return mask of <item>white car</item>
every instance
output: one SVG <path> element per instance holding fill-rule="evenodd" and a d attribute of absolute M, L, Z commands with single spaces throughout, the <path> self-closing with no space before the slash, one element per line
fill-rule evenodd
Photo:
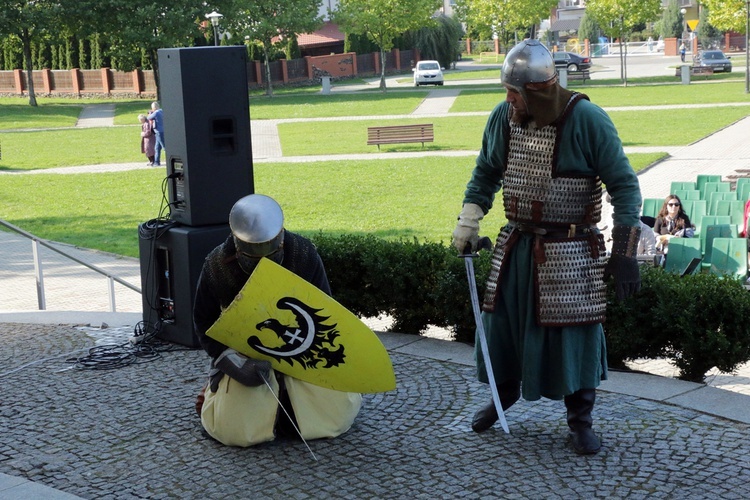
<path fill-rule="evenodd" d="M 444 82 L 442 69 L 438 61 L 429 60 L 418 61 L 413 71 L 414 75 L 413 76 L 414 86 L 418 86 L 428 84 L 438 85 L 442 86 Z"/>

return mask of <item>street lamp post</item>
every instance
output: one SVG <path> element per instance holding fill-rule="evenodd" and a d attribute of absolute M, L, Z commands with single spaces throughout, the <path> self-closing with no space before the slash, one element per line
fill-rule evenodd
<path fill-rule="evenodd" d="M 687 10 L 683 8 L 679 10 L 681 14 L 683 19 L 683 25 L 682 40 L 684 43 L 684 40 L 687 34 L 687 22 L 685 17 Z"/>
<path fill-rule="evenodd" d="M 213 27 L 214 35 L 214 45 L 217 46 L 219 45 L 218 28 L 219 22 L 223 15 L 215 11 L 214 11 L 209 14 L 206 14 L 206 18 L 210 19 L 210 21 Z"/>

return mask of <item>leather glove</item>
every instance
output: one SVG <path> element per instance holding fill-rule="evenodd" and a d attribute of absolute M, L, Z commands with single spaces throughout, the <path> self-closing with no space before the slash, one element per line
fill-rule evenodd
<path fill-rule="evenodd" d="M 475 251 L 479 237 L 479 222 L 484 216 L 484 212 L 480 206 L 472 203 L 463 204 L 462 210 L 458 217 L 458 222 L 453 234 L 453 244 L 459 253 L 464 253 L 466 249 L 467 244 L 471 244 L 471 250 Z"/>
<path fill-rule="evenodd" d="M 270 376 L 271 365 L 269 361 L 253 359 L 243 355 L 231 348 L 226 348 L 214 362 L 215 366 L 224 373 L 244 385 L 251 387 L 258 386 L 264 383 Z"/>
<path fill-rule="evenodd" d="M 612 253 L 604 269 L 604 279 L 614 278 L 615 286 L 615 293 L 617 300 L 622 300 L 638 292 L 641 287 L 640 269 L 636 257 L 638 243 L 640 236 L 640 227 L 614 226 L 612 235 L 613 241 Z"/>

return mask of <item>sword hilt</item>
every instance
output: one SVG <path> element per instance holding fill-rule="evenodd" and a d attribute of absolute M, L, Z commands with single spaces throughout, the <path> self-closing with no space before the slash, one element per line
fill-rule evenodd
<path fill-rule="evenodd" d="M 485 236 L 480 238 L 477 243 L 477 247 L 474 252 L 472 248 L 471 242 L 467 242 L 466 246 L 465 246 L 461 257 L 473 256 L 477 254 L 482 250 L 492 250 L 492 243 L 489 237 Z"/>

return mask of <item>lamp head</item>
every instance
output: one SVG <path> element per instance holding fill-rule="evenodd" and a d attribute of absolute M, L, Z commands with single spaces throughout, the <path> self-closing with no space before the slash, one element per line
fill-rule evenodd
<path fill-rule="evenodd" d="M 205 15 L 206 18 L 210 19 L 212 25 L 214 26 L 218 26 L 220 19 L 224 16 L 216 11 L 212 11 L 211 13 Z"/>

